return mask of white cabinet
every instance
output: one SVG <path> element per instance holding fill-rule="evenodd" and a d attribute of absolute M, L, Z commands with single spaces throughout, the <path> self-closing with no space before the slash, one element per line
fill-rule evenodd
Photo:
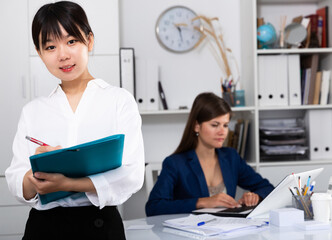
<path fill-rule="evenodd" d="M 29 78 L 28 74 L 29 70 L 28 45 L 28 26 L 26 22 L 27 16 L 27 2 L 22 0 L 18 7 L 17 1 L 0 1 L 0 20 L 1 28 L 4 34 L 0 39 L 0 44 L 2 47 L 2 52 L 0 58 L 0 69 L 2 86 L 0 90 L 1 124 L 0 125 L 0 151 L 1 155 L 0 168 L 0 189 L 1 193 L 0 202 L 0 239 L 6 238 L 5 234 L 10 234 L 17 239 L 23 233 L 25 221 L 27 217 L 28 207 L 22 206 L 10 195 L 4 176 L 4 171 L 9 165 L 12 157 L 11 148 L 22 106 L 28 102 L 30 98 L 29 85 Z"/>
<path fill-rule="evenodd" d="M 29 78 L 28 74 L 29 70 L 28 45 L 28 26 L 26 22 L 27 16 L 27 3 L 23 0 L 20 8 L 17 7 L 18 2 L 10 1 L 0 1 L 0 20 L 1 28 L 4 33 L 0 40 L 0 45 L 2 46 L 2 50 L 0 58 L 0 69 L 2 86 L 0 90 L 1 122 L 0 129 L 0 151 L 1 155 L 0 168 L 0 176 L 4 176 L 4 172 L 10 163 L 12 154 L 11 153 L 12 142 L 15 134 L 18 121 L 22 106 L 29 101 L 30 97 L 29 88 Z"/>
<path fill-rule="evenodd" d="M 7 235 L 11 235 L 17 239 L 23 235 L 26 221 L 28 217 L 28 212 L 30 211 L 30 207 L 23 205 L 16 200 L 9 192 L 5 178 L 1 177 L 0 180 L 0 189 L 1 193 L 0 204 L 0 213 L 1 211 L 0 220 L 0 239 L 3 239 Z"/>

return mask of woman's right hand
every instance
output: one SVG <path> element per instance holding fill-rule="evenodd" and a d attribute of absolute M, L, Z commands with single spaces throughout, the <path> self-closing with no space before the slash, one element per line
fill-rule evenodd
<path fill-rule="evenodd" d="M 31 169 L 28 171 L 27 171 L 23 179 L 23 196 L 26 200 L 30 200 L 31 199 L 37 194 L 37 190 L 35 186 L 35 184 L 33 184 L 34 177 Z M 56 150 L 61 149 L 61 146 L 51 147 L 53 146 L 41 146 L 37 148 L 36 147 L 35 154 L 38 154 Z"/>
<path fill-rule="evenodd" d="M 41 146 L 37 148 L 36 147 L 35 154 L 38 154 L 52 151 L 61 149 L 63 147 L 59 146 L 54 147 L 52 146 Z"/>
<path fill-rule="evenodd" d="M 196 204 L 196 207 L 197 209 L 202 208 L 209 208 L 222 207 L 233 208 L 242 206 L 235 200 L 235 199 L 228 195 L 224 193 L 220 193 L 211 197 L 199 198 Z"/>

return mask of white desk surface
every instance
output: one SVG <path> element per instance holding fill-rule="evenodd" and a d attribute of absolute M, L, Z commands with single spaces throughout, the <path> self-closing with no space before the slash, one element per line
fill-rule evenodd
<path fill-rule="evenodd" d="M 144 218 L 124 221 L 125 232 L 127 240 L 179 240 L 190 239 L 190 238 L 176 234 L 167 232 L 168 228 L 162 226 L 163 221 L 169 219 L 181 217 L 188 216 L 188 214 L 180 214 L 176 215 L 163 215 Z M 227 239 L 241 240 L 332 240 L 332 226 L 330 230 L 305 231 L 294 227 L 281 227 L 269 226 L 266 230 L 247 235 L 249 234 L 230 238 L 228 236 Z M 150 229 L 146 230 L 127 230 L 128 227 L 135 225 L 154 225 L 154 227 Z M 215 240 L 220 239 L 226 239 L 226 238 L 206 238 Z M 204 239 L 197 235 L 197 239 Z"/>

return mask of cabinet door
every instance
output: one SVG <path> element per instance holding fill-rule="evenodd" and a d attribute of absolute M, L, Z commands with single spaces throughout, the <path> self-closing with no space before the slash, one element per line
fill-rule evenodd
<path fill-rule="evenodd" d="M 0 239 L 4 239 L 6 236 L 11 235 L 15 235 L 22 236 L 24 232 L 25 226 L 31 207 L 21 205 L 23 206 L 0 206 L 0 213 L 1 211 L 0 220 Z M 15 239 L 22 239 L 19 237 Z"/>
<path fill-rule="evenodd" d="M 19 117 L 22 107 L 29 100 L 28 69 L 28 35 L 26 18 L 27 20 L 27 6 L 26 1 L 20 0 L 18 1 L 0 1 L 0 18 L 1 30 L 3 34 L 0 40 L 0 44 L 2 48 L 0 59 L 1 86 L 0 91 L 0 107 L 1 111 L 0 138 L 0 150 L 1 154 L 0 169 L 0 175 L 4 175 L 5 169 L 9 166 L 12 156 L 12 143 L 17 127 Z"/>
<path fill-rule="evenodd" d="M 42 61 L 39 56 L 32 56 L 34 57 L 30 57 L 30 77 L 31 83 L 30 81 L 31 91 L 31 99 L 42 96 L 48 96 L 51 92 L 60 82 L 57 78 L 52 75 L 47 69 L 45 65 Z"/>
<path fill-rule="evenodd" d="M 85 11 L 87 15 L 90 25 L 95 36 L 95 44 L 93 54 L 105 54 L 118 55 L 119 47 L 119 21 L 118 0 L 96 0 L 92 1 L 86 0 L 72 0 L 81 5 Z M 29 0 L 29 33 L 30 51 L 30 55 L 36 56 L 37 54 L 32 40 L 31 31 L 30 31 L 33 18 L 35 14 L 41 6 L 45 4 L 51 2 L 48 0 Z"/>

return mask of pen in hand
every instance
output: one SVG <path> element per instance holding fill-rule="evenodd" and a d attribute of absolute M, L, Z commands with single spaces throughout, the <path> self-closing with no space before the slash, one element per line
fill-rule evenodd
<path fill-rule="evenodd" d="M 204 221 L 197 223 L 197 226 L 201 226 L 205 224 L 216 220 L 216 218 L 211 219 L 206 221 Z"/>
<path fill-rule="evenodd" d="M 49 146 L 49 145 L 41 141 L 31 137 L 27 136 L 26 135 L 26 139 L 41 146 Z"/>

